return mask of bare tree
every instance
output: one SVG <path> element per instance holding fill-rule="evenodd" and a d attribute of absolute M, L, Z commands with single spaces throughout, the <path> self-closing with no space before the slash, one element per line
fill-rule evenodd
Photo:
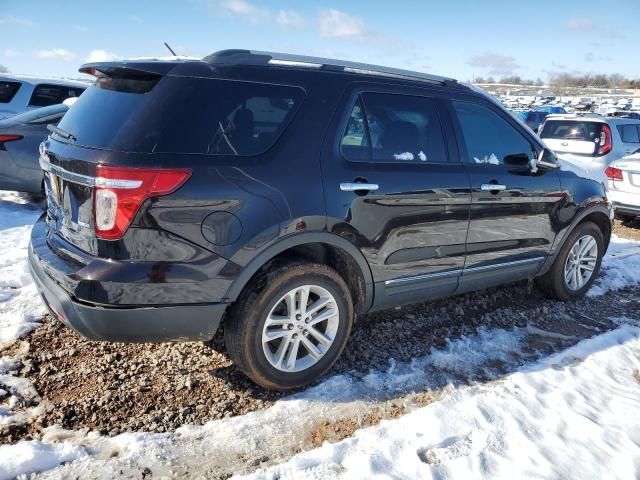
<path fill-rule="evenodd" d="M 7 67 L 1 64 L 0 65 L 0 73 L 8 73 L 9 71 Z"/>

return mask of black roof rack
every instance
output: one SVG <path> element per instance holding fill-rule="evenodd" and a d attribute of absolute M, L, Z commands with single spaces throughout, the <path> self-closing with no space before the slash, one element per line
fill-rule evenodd
<path fill-rule="evenodd" d="M 234 49 L 215 52 L 201 59 L 211 65 L 230 65 L 271 66 L 279 67 L 300 68 L 335 71 L 392 78 L 444 85 L 459 84 L 455 79 L 418 72 L 381 66 L 348 61 L 300 55 L 248 50 Z"/>

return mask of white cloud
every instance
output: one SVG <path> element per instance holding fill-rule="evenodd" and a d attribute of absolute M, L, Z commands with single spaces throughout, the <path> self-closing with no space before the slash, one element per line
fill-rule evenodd
<path fill-rule="evenodd" d="M 487 69 L 489 74 L 500 75 L 508 75 L 513 74 L 515 70 L 519 69 L 521 67 L 516 62 L 514 57 L 499 54 L 491 52 L 486 52 L 486 53 L 469 58 L 466 64 L 476 67 Z"/>
<path fill-rule="evenodd" d="M 223 9 L 232 14 L 243 17 L 253 23 L 258 23 L 269 20 L 272 17 L 268 10 L 259 7 L 245 0 L 224 0 L 219 4 Z"/>
<path fill-rule="evenodd" d="M 610 57 L 606 55 L 598 55 L 592 52 L 587 52 L 584 57 L 585 62 L 607 62 L 611 61 L 611 57 Z"/>
<path fill-rule="evenodd" d="M 90 53 L 84 62 L 90 63 L 97 62 L 104 62 L 117 60 L 121 58 L 117 54 L 100 49 L 93 49 Z"/>
<path fill-rule="evenodd" d="M 38 27 L 39 25 L 38 23 L 32 20 L 24 18 L 7 15 L 0 17 L 0 24 L 12 24 L 18 26 L 32 28 Z"/>
<path fill-rule="evenodd" d="M 363 39 L 367 38 L 369 34 L 362 20 L 335 9 L 327 9 L 321 13 L 318 19 L 318 26 L 320 35 L 324 37 L 340 38 Z"/>
<path fill-rule="evenodd" d="M 592 18 L 586 17 L 573 17 L 568 19 L 567 24 L 566 23 L 568 29 L 576 31 L 595 30 L 596 24 Z"/>
<path fill-rule="evenodd" d="M 306 23 L 305 18 L 297 12 L 292 10 L 280 10 L 276 17 L 276 21 L 280 26 L 287 27 L 302 28 Z"/>
<path fill-rule="evenodd" d="M 36 56 L 40 58 L 53 59 L 60 59 L 64 61 L 71 61 L 79 57 L 77 54 L 68 50 L 59 48 L 53 48 L 46 50 L 42 50 L 36 53 Z"/>
<path fill-rule="evenodd" d="M 18 57 L 22 56 L 22 53 L 13 49 L 9 48 L 5 48 L 2 53 L 3 53 L 3 56 L 8 57 Z"/>

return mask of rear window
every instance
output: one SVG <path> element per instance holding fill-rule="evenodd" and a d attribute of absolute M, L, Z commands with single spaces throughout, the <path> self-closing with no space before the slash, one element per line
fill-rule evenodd
<path fill-rule="evenodd" d="M 559 139 L 583 141 L 593 141 L 600 136 L 602 124 L 597 122 L 586 122 L 559 120 L 547 120 L 539 136 L 544 139 Z"/>
<path fill-rule="evenodd" d="M 21 82 L 0 81 L 0 103 L 9 103 L 13 98 L 21 86 Z"/>
<path fill-rule="evenodd" d="M 68 98 L 80 96 L 84 90 L 83 88 L 75 87 L 71 87 L 58 85 L 40 84 L 35 87 L 29 103 L 30 106 L 44 107 L 59 104 Z"/>
<path fill-rule="evenodd" d="M 89 88 L 64 117 L 58 127 L 76 136 L 77 144 L 97 148 L 140 153 L 180 153 L 251 156 L 263 153 L 273 146 L 294 115 L 304 96 L 303 90 L 297 87 L 224 80 L 165 76 L 161 80 L 137 89 L 128 84 L 125 88 L 106 88 L 104 80 Z"/>

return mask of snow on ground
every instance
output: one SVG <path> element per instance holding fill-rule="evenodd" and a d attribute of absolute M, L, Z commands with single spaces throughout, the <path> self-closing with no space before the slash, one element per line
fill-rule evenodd
<path fill-rule="evenodd" d="M 51 472 L 51 476 L 73 477 L 83 472 L 98 472 L 107 476 L 110 471 L 115 475 L 133 459 L 151 467 L 155 475 L 162 474 L 164 462 L 196 465 L 212 452 L 216 452 L 220 466 L 236 461 L 250 451 L 273 456 L 288 456 L 292 445 L 297 441 L 302 445 L 306 437 L 317 425 L 317 419 L 339 419 L 356 417 L 366 411 L 367 402 L 391 397 L 400 392 L 425 390 L 429 385 L 453 383 L 457 374 L 469 373 L 492 361 L 510 361 L 520 348 L 526 329 L 518 328 L 512 330 L 480 328 L 477 334 L 449 342 L 447 347 L 407 364 L 393 362 L 386 372 L 373 371 L 361 378 L 348 375 L 335 375 L 317 386 L 279 401 L 266 410 L 207 423 L 203 426 L 185 426 L 178 429 L 174 435 L 144 433 L 124 434 L 111 438 L 91 434 L 66 432 L 51 428 L 46 440 L 66 440 L 65 444 L 80 446 L 75 452 L 77 461 Z M 0 479 L 35 470 L 31 458 L 45 447 L 39 440 L 10 445 L 0 446 L 0 458 L 14 458 L 13 463 L 3 471 L 0 465 Z M 53 454 L 68 454 L 71 450 L 49 450 L 49 460 Z M 34 471 L 45 470 L 51 467 L 42 465 Z"/>
<path fill-rule="evenodd" d="M 626 286 L 640 284 L 640 242 L 619 237 L 614 234 L 612 237 L 611 242 L 603 261 L 600 276 L 586 295 L 590 296 L 602 295 L 608 291 L 620 289 Z"/>
<path fill-rule="evenodd" d="M 354 437 L 298 455 L 284 464 L 246 477 L 253 479 L 305 479 L 438 478 L 547 478 L 580 479 L 590 478 L 629 479 L 640 476 L 640 328 L 636 325 L 624 325 L 617 329 L 581 342 L 575 346 L 525 368 L 494 384 L 457 389 L 444 399 L 397 419 L 357 432 Z"/>
<path fill-rule="evenodd" d="M 29 237 L 32 225 L 43 212 L 37 206 L 17 194 L 9 192 L 0 192 L 0 346 L 8 344 L 37 327 L 39 320 L 45 312 L 39 296 L 30 276 L 26 260 Z"/>
<path fill-rule="evenodd" d="M 337 375 L 301 393 L 284 398 L 265 410 L 212 422 L 201 427 L 184 426 L 172 434 L 134 433 L 108 438 L 93 432 L 69 432 L 51 427 L 42 440 L 0 446 L 0 480 L 43 470 L 45 477 L 75 477 L 91 471 L 92 476 L 114 477 L 133 463 L 153 466 L 154 474 L 175 475 L 176 465 L 199 465 L 204 457 L 209 461 L 249 463 L 260 460 L 244 457 L 247 451 L 261 452 L 267 444 L 272 458 L 288 458 L 292 442 L 304 440 L 312 420 L 349 418 L 360 415 L 368 403 L 393 397 L 396 392 L 427 391 L 434 380 L 443 385 L 442 398 L 407 415 L 358 432 L 355 437 L 298 455 L 280 466 L 255 474 L 256 478 L 365 478 L 390 476 L 412 478 L 489 477 L 518 475 L 545 478 L 593 476 L 631 478 L 639 473 L 640 437 L 640 384 L 632 376 L 640 361 L 640 326 L 625 324 L 616 330 L 585 341 L 563 353 L 525 367 L 497 381 L 473 386 L 457 386 L 457 374 L 470 374 L 494 362 L 509 362 L 522 357 L 521 342 L 530 329 L 517 328 L 510 330 L 480 328 L 476 334 L 448 342 L 446 347 L 406 364 L 394 363 L 386 372 L 374 371 L 365 376 Z M 7 343 L 35 328 L 44 311 L 28 273 L 25 260 L 30 226 L 41 212 L 18 195 L 0 194 L 0 338 Z M 614 237 L 603 265 L 603 274 L 594 288 L 594 295 L 640 282 L 640 243 Z M 22 378 L 6 374 L 16 369 L 12 359 L 2 358 L 0 362 L 0 388 L 11 390 L 0 407 L 0 421 L 18 421 L 10 412 L 13 399 L 36 394 Z"/>

